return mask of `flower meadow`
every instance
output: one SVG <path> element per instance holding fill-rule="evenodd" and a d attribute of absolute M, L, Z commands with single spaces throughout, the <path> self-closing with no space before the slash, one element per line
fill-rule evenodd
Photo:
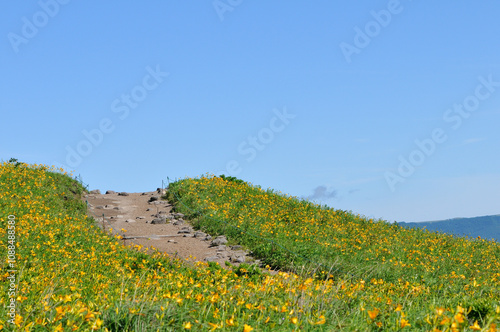
<path fill-rule="evenodd" d="M 301 276 L 330 282 L 335 291 L 319 300 L 323 302 L 326 310 L 323 314 L 336 330 L 364 330 L 467 331 L 500 331 L 500 246 L 498 242 L 459 237 L 418 229 L 409 229 L 380 220 L 369 219 L 349 212 L 318 205 L 268 189 L 264 189 L 231 177 L 207 175 L 200 178 L 188 178 L 171 183 L 169 187 L 170 199 L 176 201 L 176 208 L 190 216 L 195 226 L 212 233 L 226 234 L 231 240 L 246 246 L 264 263 L 281 270 L 292 271 Z"/>
<path fill-rule="evenodd" d="M 42 165 L 32 165 L 16 162 L 5 162 L 0 165 L 0 252 L 1 258 L 0 329 L 10 331 L 308 331 L 500 331 L 500 246 L 497 242 L 452 237 L 447 235 L 407 229 L 381 221 L 370 220 L 347 212 L 320 206 L 230 178 L 210 176 L 181 180 L 171 183 L 167 194 L 175 203 L 176 210 L 189 216 L 195 227 L 217 234 L 226 234 L 231 242 L 243 245 L 265 264 L 281 271 L 273 276 L 249 265 L 223 267 L 212 263 L 196 263 L 191 260 L 180 260 L 150 248 L 122 246 L 120 237 L 102 231 L 87 213 L 86 203 L 81 199 L 86 189 L 62 170 Z"/>

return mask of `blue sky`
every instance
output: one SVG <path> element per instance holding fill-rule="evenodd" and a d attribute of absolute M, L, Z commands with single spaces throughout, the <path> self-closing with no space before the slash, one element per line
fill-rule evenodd
<path fill-rule="evenodd" d="M 119 2 L 43 0 L 3 2 L 0 7 L 2 124 L 0 158 L 62 166 L 80 176 L 93 189 L 139 192 L 154 190 L 167 178 L 197 177 L 205 173 L 228 174 L 262 186 L 374 218 L 396 221 L 417 221 L 499 214 L 500 180 L 500 130 L 500 69 L 498 36 L 500 3 L 493 1 L 448 1 L 436 2 L 408 1 L 284 1 L 262 2 L 240 0 Z"/>

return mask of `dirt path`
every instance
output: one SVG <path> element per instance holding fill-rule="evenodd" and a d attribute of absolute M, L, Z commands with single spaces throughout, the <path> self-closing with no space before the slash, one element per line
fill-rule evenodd
<path fill-rule="evenodd" d="M 125 245 L 141 245 L 145 247 L 153 247 L 172 256 L 176 256 L 193 261 L 210 261 L 217 262 L 224 267 L 226 260 L 236 265 L 243 262 L 252 263 L 258 263 L 245 251 L 239 246 L 227 246 L 225 237 L 220 237 L 213 239 L 210 235 L 200 232 L 194 231 L 182 214 L 173 213 L 171 204 L 161 199 L 159 188 L 156 192 L 134 193 L 117 193 L 110 191 L 106 194 L 101 194 L 93 191 L 84 198 L 88 203 L 89 214 L 98 220 L 99 225 L 107 231 L 111 229 L 113 233 L 121 235 Z"/>

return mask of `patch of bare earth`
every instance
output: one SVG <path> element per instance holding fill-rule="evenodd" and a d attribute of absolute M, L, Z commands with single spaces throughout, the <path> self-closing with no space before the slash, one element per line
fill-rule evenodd
<path fill-rule="evenodd" d="M 225 267 L 225 261 L 235 265 L 245 262 L 259 264 L 240 246 L 230 246 L 226 244 L 227 240 L 223 237 L 213 238 L 208 234 L 199 231 L 195 231 L 183 215 L 172 211 L 172 205 L 167 201 L 161 199 L 161 189 L 154 192 L 136 193 L 117 193 L 110 191 L 106 194 L 101 194 L 96 191 L 92 191 L 84 197 L 88 204 L 88 213 L 95 218 L 100 226 L 104 230 L 123 237 L 122 243 L 128 246 L 139 245 L 147 248 L 152 247 L 173 257 L 178 257 L 192 262 L 199 261 L 209 261 L 216 262 Z"/>

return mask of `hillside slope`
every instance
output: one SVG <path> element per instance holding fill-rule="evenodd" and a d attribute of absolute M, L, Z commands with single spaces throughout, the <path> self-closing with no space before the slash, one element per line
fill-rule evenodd
<path fill-rule="evenodd" d="M 225 233 L 231 239 L 247 246 L 259 259 L 273 266 L 298 272 L 309 271 L 338 280 L 356 281 L 356 295 L 349 299 L 363 311 L 370 308 L 384 329 L 389 329 L 388 321 L 398 321 L 403 328 L 408 317 L 415 319 L 413 327 L 425 330 L 426 324 L 433 324 L 431 318 L 420 322 L 417 317 L 433 317 L 441 323 L 442 308 L 460 320 L 460 311 L 467 312 L 471 325 L 477 319 L 480 325 L 487 324 L 485 317 L 496 310 L 500 311 L 500 244 L 482 239 L 468 239 L 416 229 L 410 229 L 378 220 L 369 219 L 344 211 L 316 205 L 269 189 L 265 190 L 234 178 L 205 176 L 197 179 L 189 178 L 170 184 L 169 194 L 178 210 L 191 217 L 195 226 L 212 233 Z M 405 315 L 395 316 L 401 304 Z M 459 327 L 462 323 L 450 320 L 444 321 Z"/>
<path fill-rule="evenodd" d="M 500 324 L 500 248 L 498 243 L 482 240 L 470 240 L 405 228 L 312 204 L 271 190 L 264 190 L 233 178 L 211 177 L 179 180 L 171 184 L 167 193 L 177 211 L 190 218 L 192 225 L 214 235 L 225 234 L 232 242 L 243 245 L 268 264 L 295 272 L 282 272 L 274 276 L 265 274 L 249 265 L 223 270 L 218 264 L 200 263 L 195 267 L 153 249 L 124 247 L 119 238 L 102 232 L 86 214 L 86 206 L 79 200 L 85 189 L 69 177 L 45 166 L 3 162 L 0 167 L 0 254 L 8 259 L 2 260 L 0 280 L 8 286 L 0 288 L 0 304 L 5 310 L 0 319 L 0 329 L 31 331 L 245 331 L 435 331 L 440 330 L 467 331 L 474 330 L 495 331 Z M 8 227 L 15 224 L 15 233 Z"/>
<path fill-rule="evenodd" d="M 86 207 L 80 198 L 85 190 L 80 184 L 58 170 L 44 166 L 14 162 L 0 164 L 0 255 L 8 259 L 2 259 L 0 280 L 5 287 L 0 287 L 0 306 L 4 309 L 0 315 L 0 330 L 15 331 L 178 331 L 186 330 L 207 331 L 216 329 L 223 331 L 286 331 L 296 329 L 326 331 L 338 324 L 334 311 L 338 306 L 334 295 L 339 285 L 331 281 L 304 279 L 285 273 L 273 276 L 262 274 L 259 270 L 245 265 L 232 269 L 223 269 L 217 264 L 201 263 L 196 267 L 150 248 L 136 247 L 132 249 L 122 245 L 120 236 L 114 237 L 101 231 L 94 220 L 86 216 Z"/>

